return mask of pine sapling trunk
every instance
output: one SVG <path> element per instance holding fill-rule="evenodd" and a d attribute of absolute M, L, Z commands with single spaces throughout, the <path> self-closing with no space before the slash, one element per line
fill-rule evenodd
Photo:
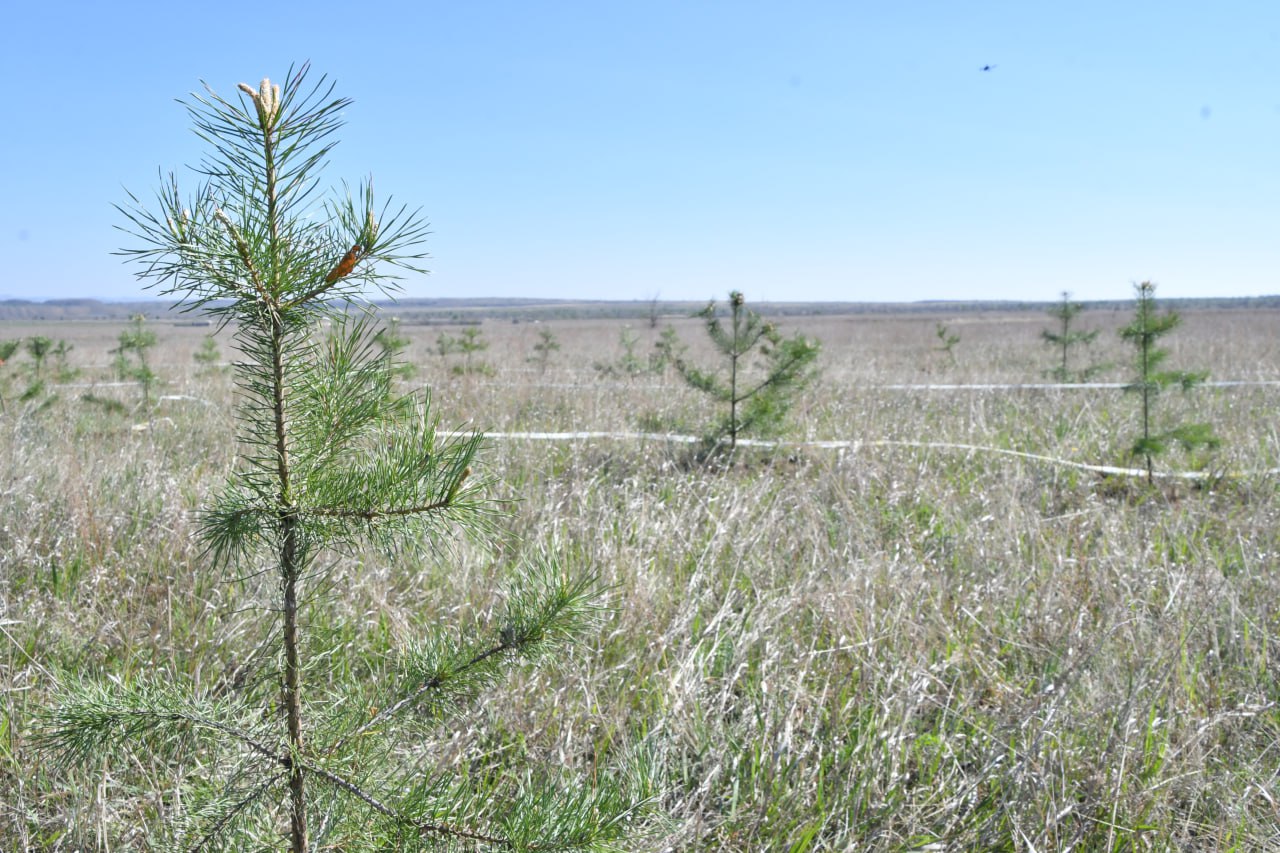
<path fill-rule="evenodd" d="M 737 409 L 739 401 L 738 392 L 738 362 L 741 355 L 740 349 L 742 300 L 731 298 L 731 306 L 733 314 L 733 340 L 730 355 L 730 450 L 736 449 L 736 441 L 738 433 L 738 424 Z"/>
<path fill-rule="evenodd" d="M 1142 318 L 1143 332 L 1138 339 L 1141 386 L 1142 447 L 1147 448 L 1143 453 L 1148 485 L 1154 485 L 1154 468 L 1153 455 L 1150 450 L 1151 444 L 1151 411 L 1153 394 L 1158 390 L 1153 374 L 1155 366 L 1152 362 L 1152 349 L 1154 344 L 1155 332 L 1152 326 L 1152 307 L 1149 291 L 1143 291 Z"/>
<path fill-rule="evenodd" d="M 1070 338 L 1070 328 L 1071 314 L 1064 310 L 1061 315 L 1061 327 L 1060 340 L 1061 354 L 1059 374 L 1064 382 L 1069 375 L 1068 368 L 1068 361 Z"/>
<path fill-rule="evenodd" d="M 295 853 L 304 853 L 308 849 L 305 788 L 301 759 L 303 746 L 301 702 L 301 671 L 298 636 L 298 607 L 297 588 L 300 572 L 298 537 L 298 520 L 292 504 L 288 446 L 283 354 L 284 336 L 280 320 L 275 320 L 272 331 L 273 391 L 278 480 L 280 488 L 278 514 L 281 527 L 279 557 L 279 567 L 282 588 L 283 640 L 285 659 L 283 694 L 291 761 L 289 769 L 291 849 Z"/>
<path fill-rule="evenodd" d="M 279 564 L 282 597 L 283 641 L 285 661 L 283 694 L 289 750 L 290 832 L 292 853 L 305 853 L 309 848 L 305 785 L 301 758 L 304 749 L 301 701 L 301 670 L 298 623 L 298 584 L 301 568 L 298 522 L 291 491 L 291 474 L 288 442 L 289 426 L 286 407 L 285 354 L 285 329 L 279 314 L 274 314 L 271 330 L 271 373 L 279 496 L 277 509 L 280 525 Z M 271 263 L 272 293 L 282 292 L 278 278 L 282 273 L 278 192 L 273 133 L 275 123 L 268 119 L 262 121 L 268 236 L 268 251 Z"/>

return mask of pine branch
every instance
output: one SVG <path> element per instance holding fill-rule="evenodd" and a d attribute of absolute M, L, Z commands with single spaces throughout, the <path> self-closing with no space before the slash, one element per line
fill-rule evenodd
<path fill-rule="evenodd" d="M 266 778 L 241 799 L 232 805 L 216 820 L 211 824 L 209 828 L 197 843 L 188 849 L 193 853 L 198 853 L 216 840 L 244 810 L 257 801 L 272 787 L 286 778 L 288 772 L 279 772 Z"/>
<path fill-rule="evenodd" d="M 229 737 L 259 756 L 277 764 L 283 764 L 288 758 L 247 731 L 217 718 L 232 715 L 232 706 L 190 696 L 170 686 L 146 682 L 110 689 L 100 683 L 68 678 L 60 684 L 65 700 L 41 716 L 36 739 L 38 748 L 53 753 L 60 764 L 84 764 L 98 759 L 122 742 L 143 740 L 157 735 L 171 743 L 181 743 L 178 735 L 183 731 L 205 730 Z"/>
<path fill-rule="evenodd" d="M 476 646 L 460 645 L 456 637 L 436 635 L 410 649 L 406 660 L 410 684 L 417 685 L 327 748 L 326 754 L 335 754 L 348 743 L 379 728 L 408 709 L 420 706 L 429 696 L 446 709 L 478 693 L 484 687 L 495 683 L 500 673 L 497 666 L 501 660 L 522 657 L 530 660 L 545 656 L 555 648 L 572 641 L 605 611 L 599 600 L 603 593 L 595 576 L 569 578 L 548 558 L 528 568 L 509 591 L 506 611 L 498 621 L 497 642 Z"/>
<path fill-rule="evenodd" d="M 305 763 L 302 766 L 305 771 L 322 779 L 337 788 L 359 799 L 384 816 L 390 818 L 394 823 L 413 828 L 421 833 L 472 841 L 479 841 L 504 847 L 513 847 L 509 840 L 501 837 L 431 821 L 419 820 L 409 817 L 388 806 L 351 781 L 315 764 Z"/>
<path fill-rule="evenodd" d="M 355 519 L 368 522 L 385 519 L 427 514 L 448 509 L 454 506 L 456 493 L 451 493 L 444 498 L 426 505 L 407 507 L 360 510 L 329 507 L 320 507 L 307 509 L 304 514 L 313 516 L 346 519 Z"/>

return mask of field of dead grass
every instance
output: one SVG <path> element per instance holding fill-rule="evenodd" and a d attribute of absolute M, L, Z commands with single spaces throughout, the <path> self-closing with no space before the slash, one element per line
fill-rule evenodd
<path fill-rule="evenodd" d="M 663 820 L 635 841 L 635 850 L 1008 850 L 1273 849 L 1280 846 L 1280 534 L 1278 490 L 1280 386 L 1213 387 L 1162 399 L 1162 414 L 1212 422 L 1225 443 L 1209 457 L 1168 456 L 1160 465 L 1214 474 L 1199 481 L 1142 482 L 987 450 L 1020 451 L 1084 464 L 1121 465 L 1137 424 L 1134 402 L 1115 389 L 900 387 L 1039 383 L 1053 356 L 1037 338 L 1049 319 L 1035 314 L 817 317 L 782 322 L 823 340 L 822 379 L 795 408 L 785 439 L 856 441 L 846 448 L 749 449 L 721 467 L 690 465 L 685 446 L 650 436 L 552 442 L 518 437 L 492 441 L 483 458 L 509 510 L 499 543 L 449 542 L 427 563 L 367 554 L 336 556 L 331 588 L 342 591 L 309 631 L 350 641 L 350 665 L 378 680 L 389 651 L 437 620 L 466 620 L 488 612 L 499 578 L 527 552 L 547 551 L 611 584 L 614 612 L 606 627 L 555 669 L 524 670 L 480 701 L 460 726 L 416 747 L 468 772 L 531 762 L 591 770 L 623 748 L 646 747 L 660 770 Z M 109 353 L 121 324 L 2 326 L 0 339 L 35 334 L 69 340 L 78 377 L 51 389 L 57 400 L 38 410 L 9 401 L 0 431 L 0 849 L 113 850 L 144 848 L 146 826 L 171 814 L 174 773 L 200 771 L 198 754 L 184 767 L 102 766 L 83 774 L 59 773 L 32 750 L 29 726 L 57 671 L 91 672 L 126 680 L 143 672 L 193 680 L 212 689 L 246 661 L 275 624 L 257 609 L 270 595 L 251 581 L 210 576 L 194 534 L 194 516 L 235 460 L 233 390 L 226 372 L 198 370 L 191 356 L 211 329 L 156 324 L 161 397 L 150 414 L 138 410 L 136 389 L 110 384 Z M 414 385 L 430 385 L 446 426 L 508 432 L 697 430 L 706 405 L 669 373 L 605 379 L 591 365 L 619 358 L 620 321 L 484 322 L 491 375 L 456 376 L 433 348 L 441 327 L 405 326 Z M 1194 311 L 1169 339 L 1171 366 L 1211 370 L 1213 380 L 1280 381 L 1280 313 Z M 1079 321 L 1104 330 L 1090 358 L 1120 365 L 1099 381 L 1124 381 L 1126 356 L 1115 333 L 1128 315 L 1092 312 Z M 544 373 L 528 360 L 540 330 L 551 328 L 561 345 Z M 694 356 L 710 357 L 695 320 L 671 320 Z M 962 336 L 952 358 L 936 349 L 936 321 Z M 130 410 L 117 415 L 81 400 L 84 393 L 118 397 Z M 658 331 L 633 323 L 638 352 L 647 354 Z"/>

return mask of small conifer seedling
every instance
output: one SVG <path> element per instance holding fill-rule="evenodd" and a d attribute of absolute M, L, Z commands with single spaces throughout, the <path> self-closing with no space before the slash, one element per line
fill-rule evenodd
<path fill-rule="evenodd" d="M 1103 365 L 1092 365 L 1076 370 L 1070 369 L 1070 354 L 1074 350 L 1092 343 L 1099 334 L 1099 330 L 1082 331 L 1074 327 L 1075 318 L 1084 310 L 1082 304 L 1071 301 L 1071 293 L 1063 291 L 1060 302 L 1050 307 L 1047 312 L 1058 324 L 1056 329 L 1042 330 L 1042 339 L 1056 350 L 1059 360 L 1047 374 L 1058 382 L 1086 381 L 1103 369 Z"/>
<path fill-rule="evenodd" d="M 665 365 L 660 361 L 661 352 L 656 350 L 646 359 L 637 352 L 640 337 L 628 326 L 624 326 L 619 333 L 619 346 L 622 352 L 614 362 L 594 362 L 593 367 L 603 378 L 620 378 L 632 380 L 645 375 L 660 372 Z"/>
<path fill-rule="evenodd" d="M 708 452 L 723 444 L 733 451 L 740 436 L 751 431 L 768 434 L 779 428 L 794 399 L 816 376 L 814 365 L 820 350 L 818 342 L 798 334 L 785 340 L 773 324 L 747 308 L 742 292 L 732 291 L 729 296 L 730 313 L 727 328 L 712 301 L 696 315 L 704 320 L 706 330 L 716 350 L 723 356 L 724 362 L 719 370 L 703 371 L 679 357 L 675 362 L 676 370 L 687 383 L 726 408 L 704 435 L 704 444 Z"/>
<path fill-rule="evenodd" d="M 442 359 L 446 359 L 457 350 L 457 339 L 443 332 L 437 336 L 435 350 L 436 354 Z"/>
<path fill-rule="evenodd" d="M 552 330 L 544 328 L 539 330 L 539 338 L 532 346 L 533 354 L 526 360 L 537 365 L 541 374 L 545 374 L 548 368 L 553 353 L 560 350 L 561 346 Z"/>
<path fill-rule="evenodd" d="M 471 326 L 463 329 L 458 338 L 454 340 L 454 349 L 463 355 L 463 364 L 454 366 L 453 370 L 455 374 L 468 376 L 473 374 L 488 375 L 493 374 L 493 368 L 477 358 L 477 354 L 484 352 L 489 348 L 489 343 L 484 338 L 480 328 Z"/>
<path fill-rule="evenodd" d="M 13 350 L 6 347 L 0 347 L 0 364 L 13 355 L 19 343 L 23 343 L 30 358 L 30 380 L 24 390 L 18 396 L 19 401 L 27 405 L 29 410 L 36 411 L 50 408 L 57 400 L 56 393 L 47 393 L 46 376 L 46 363 L 51 354 L 60 366 L 57 379 L 66 381 L 70 371 L 65 362 L 65 357 L 70 348 L 64 340 L 56 343 L 47 336 L 38 335 L 13 343 Z"/>
<path fill-rule="evenodd" d="M 954 366 L 958 362 L 954 351 L 956 346 L 960 343 L 961 339 L 960 335 L 952 331 L 948 326 L 941 322 L 937 322 L 935 329 L 935 335 L 938 339 L 939 343 L 936 349 L 946 354 Z"/>
<path fill-rule="evenodd" d="M 392 317 L 385 326 L 376 333 L 374 339 L 382 351 L 382 356 L 387 362 L 393 374 L 402 379 L 409 379 L 415 374 L 415 366 L 404 359 L 404 352 L 411 341 L 400 333 L 400 322 L 398 318 Z"/>
<path fill-rule="evenodd" d="M 67 382 L 77 378 L 80 370 L 71 366 L 69 356 L 74 347 L 65 340 L 59 339 L 52 352 L 55 362 L 55 374 L 59 382 Z"/>
<path fill-rule="evenodd" d="M 200 347 L 192 355 L 193 360 L 205 371 L 211 371 L 216 369 L 221 356 L 214 336 L 208 334 L 203 339 Z"/>
<path fill-rule="evenodd" d="M 131 380 L 138 383 L 144 409 L 149 409 L 151 400 L 151 391 L 157 378 L 149 363 L 148 353 L 157 344 L 157 337 L 154 331 L 146 328 L 144 316 L 140 314 L 133 317 L 129 326 L 119 334 L 117 347 L 110 352 L 116 356 L 114 366 L 118 377 L 122 380 Z"/>
<path fill-rule="evenodd" d="M 1168 387 L 1176 386 L 1187 392 L 1207 379 L 1207 372 L 1166 371 L 1160 369 L 1169 352 L 1157 346 L 1158 340 L 1175 329 L 1182 320 L 1176 312 L 1157 313 L 1154 283 L 1144 282 L 1135 286 L 1135 314 L 1133 320 L 1120 331 L 1122 339 L 1132 344 L 1135 350 L 1135 375 L 1124 391 L 1137 395 L 1140 401 L 1139 420 L 1139 435 L 1130 448 L 1130 454 L 1144 460 L 1148 483 L 1152 483 L 1154 476 L 1154 458 L 1166 452 L 1171 445 L 1176 444 L 1187 450 L 1216 448 L 1220 443 L 1209 424 L 1193 423 L 1170 426 L 1162 430 L 1156 427 L 1155 406 L 1159 394 Z"/>
<path fill-rule="evenodd" d="M 10 375 L 8 367 L 10 361 L 21 345 L 21 339 L 0 341 L 0 412 L 6 411 L 7 407 L 6 400 L 8 396 L 8 386 Z"/>
<path fill-rule="evenodd" d="M 54 341 L 46 336 L 38 335 L 25 339 L 26 348 L 33 361 L 34 380 L 39 381 L 43 379 L 45 361 L 54 350 Z"/>

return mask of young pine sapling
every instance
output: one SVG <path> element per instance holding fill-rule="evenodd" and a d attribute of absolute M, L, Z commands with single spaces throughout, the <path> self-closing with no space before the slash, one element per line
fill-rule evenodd
<path fill-rule="evenodd" d="M 45 361 L 54 349 L 54 341 L 46 336 L 37 335 L 26 339 L 26 349 L 32 359 L 34 380 L 38 382 L 43 380 Z"/>
<path fill-rule="evenodd" d="M 1047 312 L 1058 324 L 1057 328 L 1042 330 L 1042 338 L 1046 344 L 1055 348 L 1059 357 L 1054 367 L 1047 372 L 1049 376 L 1059 382 L 1085 382 L 1105 368 L 1101 365 L 1092 365 L 1073 371 L 1069 365 L 1071 351 L 1082 346 L 1088 347 L 1096 338 L 1100 330 L 1083 331 L 1073 327 L 1074 321 L 1084 308 L 1080 303 L 1071 301 L 1069 292 L 1064 291 L 1061 296 L 1061 302 L 1050 307 Z"/>
<path fill-rule="evenodd" d="M 66 355 L 72 347 L 62 340 L 56 342 L 47 336 L 37 335 L 24 340 L 25 348 L 31 358 L 30 369 L 30 379 L 26 387 L 18 396 L 18 400 L 27 405 L 32 410 L 43 410 L 53 405 L 57 400 L 56 393 L 47 393 L 46 376 L 46 362 L 52 355 L 58 368 L 56 372 L 59 381 L 65 381 L 71 378 L 71 372 L 66 363 Z"/>
<path fill-rule="evenodd" d="M 55 367 L 55 374 L 59 382 L 67 382 L 76 378 L 79 374 L 79 370 L 71 366 L 69 356 L 74 347 L 65 340 L 59 339 L 52 351 Z"/>
<path fill-rule="evenodd" d="M 1132 344 L 1135 350 L 1135 376 L 1124 390 L 1139 397 L 1139 435 L 1129 450 L 1130 455 L 1143 458 L 1148 482 L 1152 484 L 1154 476 L 1154 458 L 1166 452 L 1171 445 L 1177 444 L 1189 451 L 1199 448 L 1214 449 L 1221 443 L 1207 423 L 1190 423 L 1171 426 L 1162 430 L 1156 428 L 1154 408 L 1158 395 L 1169 386 L 1178 386 L 1185 392 L 1207 379 L 1207 372 L 1166 371 L 1160 369 L 1169 352 L 1158 347 L 1157 342 L 1180 324 L 1181 316 L 1171 311 L 1157 315 L 1154 283 L 1144 282 L 1135 286 L 1135 317 L 1120 332 L 1122 339 Z"/>
<path fill-rule="evenodd" d="M 794 399 L 816 376 L 814 365 L 820 350 L 818 342 L 798 334 L 785 340 L 773 324 L 747 308 L 742 292 L 732 291 L 729 296 L 730 313 L 727 327 L 719 315 L 714 300 L 696 315 L 702 319 L 712 343 L 724 360 L 720 369 L 705 371 L 690 364 L 681 356 L 675 362 L 676 370 L 687 383 L 725 407 L 723 414 L 714 421 L 704 437 L 705 448 L 709 452 L 725 443 L 731 451 L 736 448 L 739 437 L 746 432 L 771 433 L 779 427 Z"/>
<path fill-rule="evenodd" d="M 954 351 L 956 346 L 960 343 L 961 339 L 960 335 L 952 331 L 943 322 L 937 322 L 935 330 L 935 335 L 938 339 L 939 343 L 936 349 L 946 354 L 949 358 L 953 365 L 957 363 L 957 359 Z"/>
<path fill-rule="evenodd" d="M 550 559 L 537 562 L 516 582 L 489 635 L 471 639 L 424 615 L 419 639 L 399 649 L 399 661 L 365 660 L 326 608 L 336 564 L 366 542 L 390 555 L 440 553 L 424 545 L 447 524 L 483 537 L 492 530 L 493 506 L 484 501 L 474 468 L 481 436 L 441 434 L 426 395 L 398 396 L 369 322 L 349 312 L 370 285 L 386 290 L 389 268 L 416 269 L 426 226 L 415 213 L 374 205 L 371 187 L 319 207 L 313 187 L 349 100 L 330 98 L 331 84 L 307 84 L 305 66 L 281 85 L 240 86 L 246 97 L 228 101 L 211 90 L 188 107 L 200 135 L 214 147 L 201 171 L 206 183 L 184 203 L 172 178 L 152 212 L 135 200 L 125 212 L 143 246 L 128 251 L 148 277 L 191 309 L 209 312 L 234 334 L 242 452 L 226 487 L 201 516 L 199 531 L 214 567 L 230 584 L 261 575 L 273 578 L 261 614 L 269 639 L 248 673 L 214 684 L 193 674 L 111 681 L 70 674 L 61 676 L 62 701 L 44 716 L 40 744 L 62 764 L 127 769 L 140 753 L 176 776 L 157 796 L 177 819 L 157 841 L 193 850 L 274 848 L 283 829 L 291 850 L 574 849 L 602 848 L 622 836 L 649 795 L 644 773 L 633 797 L 602 772 L 588 787 L 537 782 L 490 767 L 475 773 L 418 746 L 519 658 L 540 658 L 559 651 L 600 614 L 595 580 L 570 578 Z"/>
<path fill-rule="evenodd" d="M 489 348 L 489 344 L 483 337 L 481 330 L 475 326 L 470 326 L 462 330 L 458 338 L 454 339 L 454 349 L 463 355 L 463 364 L 454 366 L 453 373 L 460 375 L 470 375 L 474 373 L 485 375 L 490 375 L 494 371 L 487 363 L 477 360 L 475 356 Z"/>
<path fill-rule="evenodd" d="M 157 379 L 149 364 L 148 353 L 157 343 L 156 333 L 145 327 L 145 317 L 140 314 L 133 317 L 129 326 L 121 332 L 118 338 L 118 346 L 109 352 L 115 357 L 114 365 L 118 378 L 125 381 L 133 380 L 139 384 L 144 409 L 150 409 L 151 391 Z"/>
<path fill-rule="evenodd" d="M 199 365 L 202 371 L 212 371 L 216 369 L 221 357 L 215 338 L 210 334 L 203 338 L 201 345 L 192 355 L 193 360 Z"/>
<path fill-rule="evenodd" d="M 21 339 L 0 341 L 0 412 L 7 411 L 6 399 L 8 395 L 8 385 L 10 377 L 9 364 L 13 356 L 21 346 Z"/>
<path fill-rule="evenodd" d="M 538 366 L 540 374 L 545 374 L 547 370 L 553 353 L 560 350 L 561 346 L 552 330 L 544 328 L 539 330 L 539 338 L 532 346 L 533 354 L 526 360 Z"/>
<path fill-rule="evenodd" d="M 621 377 L 630 380 L 655 371 L 657 353 L 652 354 L 647 362 L 636 352 L 640 337 L 628 326 L 624 326 L 619 333 L 619 343 L 621 353 L 615 362 L 594 362 L 593 367 L 602 377 L 609 378 Z"/>
<path fill-rule="evenodd" d="M 688 347 L 680 340 L 674 327 L 668 326 L 663 329 L 654 345 L 654 352 L 650 357 L 656 373 L 663 373 L 670 367 L 675 365 L 684 357 Z"/>
<path fill-rule="evenodd" d="M 400 322 L 398 318 L 392 317 L 385 326 L 376 333 L 374 339 L 382 351 L 382 355 L 394 375 L 402 379 L 409 379 L 415 374 L 415 366 L 404 359 L 404 352 L 411 341 L 400 333 Z"/>
<path fill-rule="evenodd" d="M 435 350 L 436 354 L 443 360 L 447 360 L 450 355 L 457 351 L 457 339 L 446 333 L 442 332 L 437 336 Z"/>

